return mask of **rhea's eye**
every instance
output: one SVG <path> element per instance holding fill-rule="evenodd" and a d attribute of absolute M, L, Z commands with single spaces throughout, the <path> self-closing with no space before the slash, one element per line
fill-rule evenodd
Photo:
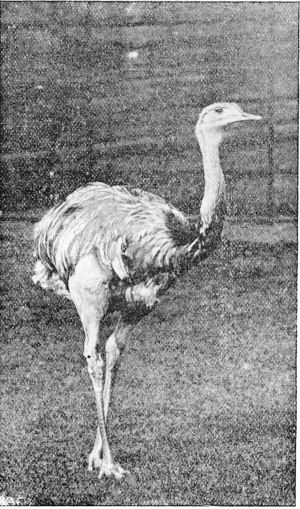
<path fill-rule="evenodd" d="M 215 112 L 221 114 L 219 113 L 223 113 L 223 108 L 217 108 L 216 107 Z"/>

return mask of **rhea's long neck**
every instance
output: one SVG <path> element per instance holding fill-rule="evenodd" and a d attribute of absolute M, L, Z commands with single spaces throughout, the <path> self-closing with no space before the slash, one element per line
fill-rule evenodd
<path fill-rule="evenodd" d="M 215 209 L 218 202 L 222 200 L 225 194 L 225 184 L 223 172 L 220 164 L 219 151 L 219 147 L 222 137 L 221 131 L 211 129 L 209 130 L 198 130 L 197 137 L 200 147 L 202 155 L 205 181 L 205 185 L 204 194 L 200 210 L 201 217 L 204 222 L 210 222 Z"/>

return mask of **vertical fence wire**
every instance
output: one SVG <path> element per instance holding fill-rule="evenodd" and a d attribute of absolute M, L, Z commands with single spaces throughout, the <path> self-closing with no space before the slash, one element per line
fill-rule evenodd
<path fill-rule="evenodd" d="M 273 63 L 274 57 L 269 64 L 268 75 L 268 93 L 269 97 L 268 108 L 268 144 L 267 142 L 268 150 L 268 168 L 267 185 L 268 189 L 267 196 L 267 206 L 268 220 L 273 223 L 274 219 L 274 116 L 275 96 L 274 85 L 275 75 Z M 274 28 L 275 18 L 273 9 L 269 19 L 269 35 L 270 55 L 272 55 L 275 45 Z"/>
<path fill-rule="evenodd" d="M 86 137 L 85 144 L 86 142 L 86 161 L 87 167 L 86 171 L 89 175 L 93 175 L 94 160 L 93 155 L 94 124 L 93 121 L 91 104 L 93 96 L 92 90 L 90 85 L 91 81 L 90 76 L 90 71 L 86 73 L 85 86 L 85 96 L 87 105 L 87 109 L 88 113 L 86 120 L 87 124 Z M 84 23 L 85 34 L 85 38 L 87 42 L 91 43 L 93 35 L 92 34 L 92 24 L 93 20 L 92 15 L 92 7 L 91 2 L 87 2 L 86 13 Z"/>

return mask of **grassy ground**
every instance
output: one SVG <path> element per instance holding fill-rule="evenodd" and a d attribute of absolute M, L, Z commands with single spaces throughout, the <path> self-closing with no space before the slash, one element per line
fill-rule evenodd
<path fill-rule="evenodd" d="M 82 354 L 83 334 L 72 303 L 33 287 L 30 278 L 32 260 L 31 236 L 32 224 L 24 221 L 7 221 L 2 223 L 4 270 L 2 293 L 4 307 L 2 331 L 2 417 L 1 492 L 5 498 L 32 505 L 122 505 L 144 504 L 231 505 L 293 505 L 295 482 L 295 348 L 296 326 L 296 245 L 292 243 L 263 244 L 228 240 L 207 262 L 184 277 L 166 296 L 159 307 L 136 328 L 126 351 L 119 371 L 109 421 L 110 439 L 117 460 L 132 473 L 122 483 L 112 479 L 98 480 L 96 473 L 87 473 L 87 456 L 93 445 L 96 423 L 93 395 Z"/>

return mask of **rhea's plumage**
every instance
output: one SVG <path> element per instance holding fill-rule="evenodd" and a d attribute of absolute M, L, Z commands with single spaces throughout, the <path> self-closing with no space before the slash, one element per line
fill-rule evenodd
<path fill-rule="evenodd" d="M 47 287 L 59 278 L 60 284 L 58 290 L 60 294 L 64 282 L 67 291 L 69 278 L 81 258 L 92 251 L 101 267 L 106 271 L 109 279 L 117 278 L 129 286 L 139 283 L 149 283 L 149 279 L 157 280 L 157 286 L 162 285 L 155 276 L 162 272 L 169 274 L 169 280 L 198 259 L 210 240 L 210 236 L 198 236 L 201 224 L 196 218 L 191 219 L 158 196 L 135 189 L 130 192 L 126 187 L 116 186 L 112 187 L 101 183 L 93 183 L 72 193 L 65 202 L 49 211 L 35 229 L 35 252 L 46 271 L 42 286 Z M 215 233 L 225 211 L 224 205 L 221 201 L 217 221 L 215 216 Z"/>
<path fill-rule="evenodd" d="M 225 182 L 219 159 L 218 147 L 222 138 L 222 127 L 231 122 L 249 119 L 257 119 L 261 117 L 244 113 L 237 104 L 219 103 L 205 108 L 200 115 L 196 127 L 196 135 L 202 152 L 205 181 L 204 194 L 198 218 L 187 216 L 158 196 L 138 189 L 130 190 L 121 186 L 111 186 L 101 183 L 93 183 L 74 192 L 61 204 L 50 210 L 35 228 L 35 253 L 37 260 L 33 280 L 44 288 L 49 288 L 72 299 L 79 313 L 85 332 L 85 355 L 95 391 L 99 425 L 95 445 L 89 459 L 89 468 L 100 466 L 100 474 L 123 476 L 124 470 L 113 461 L 106 434 L 106 419 L 110 397 L 112 372 L 131 326 L 152 310 L 157 303 L 160 295 L 165 292 L 182 272 L 208 255 L 220 240 L 225 211 Z M 116 328 L 106 345 L 106 363 L 105 384 L 103 390 L 103 359 L 96 349 L 100 324 L 104 317 L 116 310 L 121 315 Z"/>

